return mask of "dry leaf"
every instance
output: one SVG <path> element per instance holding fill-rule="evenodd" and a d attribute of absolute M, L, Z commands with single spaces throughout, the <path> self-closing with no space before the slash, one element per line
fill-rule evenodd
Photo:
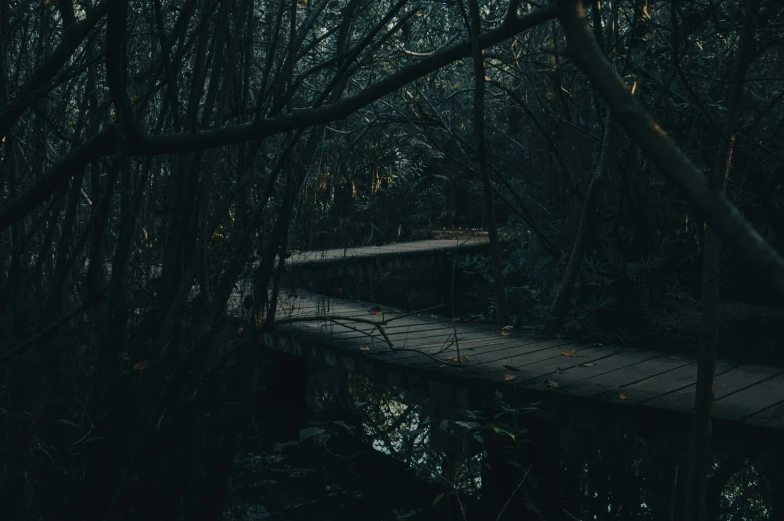
<path fill-rule="evenodd" d="M 583 363 L 585 364 L 580 364 L 580 367 L 593 367 L 597 364 L 593 363 Z"/>
<path fill-rule="evenodd" d="M 398 309 L 393 310 L 394 313 L 400 313 L 402 312 Z"/>
<path fill-rule="evenodd" d="M 136 370 L 142 371 L 148 368 L 151 364 L 150 360 L 146 360 L 137 363 L 132 367 Z"/>
<path fill-rule="evenodd" d="M 563 357 L 564 356 L 571 357 L 577 356 L 577 352 L 576 349 L 572 349 L 572 350 L 562 352 Z"/>
<path fill-rule="evenodd" d="M 365 345 L 360 347 L 360 351 L 369 351 L 370 349 L 370 347 Z"/>
<path fill-rule="evenodd" d="M 384 312 L 383 311 L 380 307 L 373 307 L 368 310 L 369 312 L 370 313 L 376 315 L 380 315 Z"/>
<path fill-rule="evenodd" d="M 552 388 L 557 388 L 558 386 L 558 384 L 554 381 L 550 379 L 548 379 L 544 382 L 546 383 L 547 387 Z"/>
<path fill-rule="evenodd" d="M 505 373 L 504 380 L 506 381 L 510 381 L 516 379 L 517 375 L 517 372 L 513 371 L 508 371 Z"/>
<path fill-rule="evenodd" d="M 460 355 L 462 356 L 452 358 L 453 361 L 460 362 L 467 362 L 469 359 L 470 358 L 466 355 Z"/>
<path fill-rule="evenodd" d="M 460 322 L 462 320 L 458 317 L 454 316 L 452 318 L 452 323 L 455 324 Z"/>
<path fill-rule="evenodd" d="M 501 331 L 502 336 L 510 336 L 512 331 L 514 328 L 514 327 L 510 325 L 506 325 L 508 326 L 503 327 Z"/>
<path fill-rule="evenodd" d="M 620 393 L 620 399 L 623 400 L 627 400 L 628 398 L 629 397 L 622 393 Z"/>

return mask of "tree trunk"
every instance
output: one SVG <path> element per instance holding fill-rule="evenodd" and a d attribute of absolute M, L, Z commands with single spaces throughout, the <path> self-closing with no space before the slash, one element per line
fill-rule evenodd
<path fill-rule="evenodd" d="M 614 124 L 612 114 L 608 111 L 605 122 L 605 131 L 599 161 L 585 197 L 577 232 L 562 283 L 550 310 L 547 327 L 548 331 L 558 331 L 562 327 L 567 311 L 570 298 L 579 273 L 586 250 L 586 244 L 588 235 L 593 222 L 593 213 L 599 197 L 603 180 L 612 139 L 612 128 Z"/>
<path fill-rule="evenodd" d="M 475 153 L 482 181 L 483 191 L 483 207 L 486 220 L 491 253 L 491 261 L 495 300 L 495 317 L 499 327 L 504 327 L 507 319 L 506 312 L 506 304 L 503 271 L 500 255 L 500 248 L 494 209 L 492 186 L 487 164 L 484 126 L 485 70 L 483 52 L 480 45 L 479 38 L 481 22 L 479 8 L 477 0 L 469 0 L 472 54 L 475 78 L 474 114 L 475 120 Z"/>
<path fill-rule="evenodd" d="M 702 316 L 694 413 L 688 458 L 685 504 L 685 521 L 698 521 L 704 519 L 706 504 L 706 481 L 711 459 L 712 413 L 714 402 L 716 379 L 715 371 L 718 349 L 720 270 L 720 257 L 724 242 L 712 228 L 707 228 L 703 248 L 703 286 L 700 311 Z M 728 95 L 728 107 L 724 130 L 712 176 L 713 189 L 724 191 L 730 170 L 735 139 L 734 135 L 737 129 L 746 73 L 753 57 L 757 14 L 759 10 L 759 0 L 749 0 L 746 5 L 746 12 Z"/>

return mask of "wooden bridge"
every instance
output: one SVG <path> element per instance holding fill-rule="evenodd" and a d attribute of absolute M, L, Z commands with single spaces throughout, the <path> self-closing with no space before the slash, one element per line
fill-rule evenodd
<path fill-rule="evenodd" d="M 268 346 L 296 355 L 319 358 L 327 364 L 382 380 L 396 386 L 412 388 L 464 408 L 475 408 L 497 391 L 524 396 L 531 401 L 547 399 L 611 406 L 687 420 L 693 407 L 697 367 L 693 358 L 655 351 L 577 342 L 565 339 L 541 339 L 490 324 L 462 324 L 428 312 L 416 313 L 377 304 L 330 298 L 300 289 L 281 296 L 277 318 L 283 322 L 264 338 Z M 784 428 L 784 368 L 719 361 L 717 368 L 716 397 L 714 417 L 719 423 L 779 435 Z M 294 256 L 293 266 L 349 259 L 395 259 L 480 246 L 485 238 L 461 243 L 454 241 L 422 241 L 386 246 L 309 253 Z"/>

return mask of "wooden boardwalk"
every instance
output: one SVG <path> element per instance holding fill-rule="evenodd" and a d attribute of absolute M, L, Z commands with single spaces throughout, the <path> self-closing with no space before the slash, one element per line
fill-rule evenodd
<path fill-rule="evenodd" d="M 416 256 L 477 248 L 487 245 L 487 236 L 479 235 L 475 236 L 463 237 L 453 240 L 435 239 L 396 243 L 392 243 L 382 246 L 347 247 L 347 248 L 300 252 L 294 253 L 287 261 L 287 265 L 291 267 L 298 267 L 310 264 L 322 264 L 326 263 L 370 259 L 380 259 L 397 258 L 407 256 Z"/>
<path fill-rule="evenodd" d="M 620 404 L 686 413 L 693 407 L 697 365 L 695 359 L 653 351 L 585 344 L 564 339 L 544 340 L 514 332 L 506 337 L 492 324 L 453 324 L 450 320 L 427 313 L 409 315 L 404 311 L 381 307 L 383 313 L 377 316 L 369 311 L 373 304 L 331 299 L 298 291 L 281 299 L 278 317 L 314 317 L 313 320 L 283 324 L 265 340 L 271 346 L 297 355 L 321 357 L 330 365 L 339 365 L 349 370 L 373 374 L 376 362 L 400 372 L 432 373 L 464 381 L 467 388 L 479 383 L 520 388 Z M 717 385 L 714 418 L 777 430 L 784 430 L 784 368 L 755 365 L 740 365 L 720 361 L 717 368 Z M 346 321 L 341 325 L 322 317 L 351 318 L 386 322 L 385 332 L 395 348 L 391 350 L 379 330 L 371 324 Z"/>
<path fill-rule="evenodd" d="M 372 376 L 383 371 L 394 384 L 404 374 L 429 375 L 461 384 L 464 393 L 481 385 L 549 394 L 563 398 L 571 398 L 678 413 L 689 413 L 693 407 L 697 365 L 694 358 L 655 351 L 582 343 L 564 339 L 543 340 L 511 330 L 505 334 L 493 324 L 461 324 L 428 312 L 412 313 L 382 305 L 331 298 L 300 290 L 281 294 L 276 320 L 283 321 L 264 341 L 271 347 L 302 356 L 318 357 L 327 363 Z M 779 431 L 784 430 L 784 368 L 720 361 L 717 366 L 715 418 L 736 424 Z M 473 239 L 420 241 L 383 246 L 295 254 L 290 263 L 302 265 L 351 259 L 413 255 L 454 249 L 456 244 L 475 246 L 486 242 L 486 237 Z M 386 338 L 376 326 L 362 321 L 382 322 Z"/>

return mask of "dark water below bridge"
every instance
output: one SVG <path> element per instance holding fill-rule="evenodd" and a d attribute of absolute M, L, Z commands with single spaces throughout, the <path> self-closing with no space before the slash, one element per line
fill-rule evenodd
<path fill-rule="evenodd" d="M 537 403 L 511 409 L 500 394 L 492 411 L 457 411 L 436 415 L 428 400 L 391 387 L 382 387 L 363 378 L 276 353 L 268 353 L 264 364 L 256 416 L 258 435 L 248 438 L 236 459 L 226 520 L 449 520 L 663 520 L 678 519 L 688 433 L 681 427 L 659 429 L 654 437 L 603 420 L 544 420 L 536 418 Z M 755 454 L 752 447 L 729 444 L 717 449 L 708 482 L 708 520 L 764 520 L 782 517 L 784 450 L 777 456 Z"/>

